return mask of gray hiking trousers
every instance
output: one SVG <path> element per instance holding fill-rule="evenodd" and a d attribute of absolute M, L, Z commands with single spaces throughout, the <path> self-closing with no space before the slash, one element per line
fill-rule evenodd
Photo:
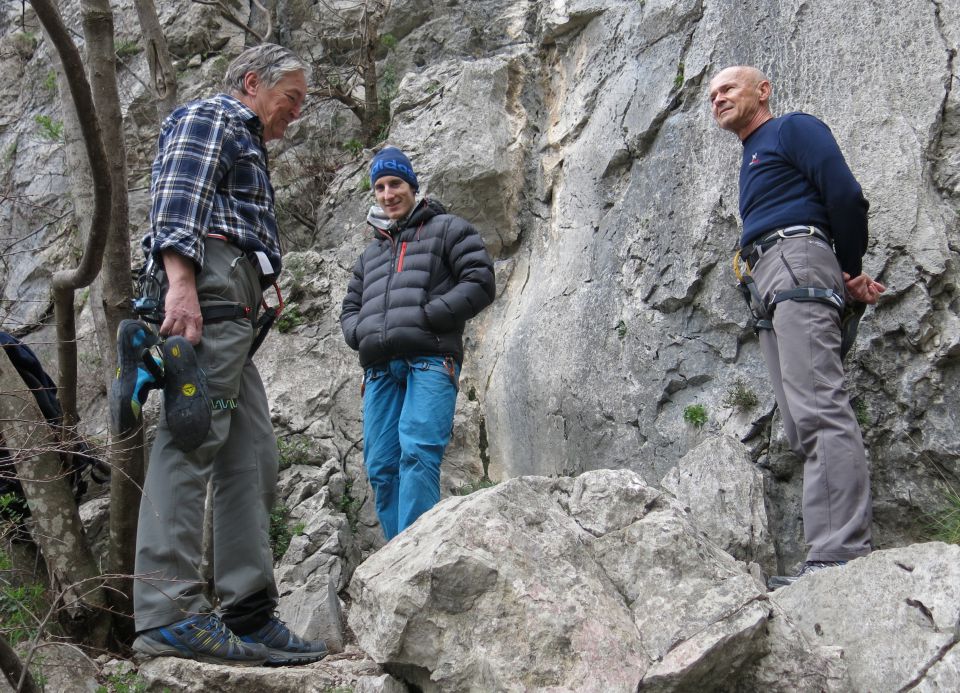
<path fill-rule="evenodd" d="M 204 324 L 197 357 L 206 374 L 211 399 L 236 400 L 237 408 L 214 408 L 209 435 L 197 450 L 185 454 L 174 446 L 162 414 L 151 452 L 139 517 L 134 582 L 135 627 L 138 632 L 172 623 L 212 607 L 204 596 L 200 567 L 205 493 L 208 478 L 213 483 L 214 582 L 226 623 L 233 627 L 228 616 L 240 617 L 252 598 L 260 612 L 271 612 L 277 599 L 267 521 L 274 502 L 278 467 L 278 452 L 264 386 L 248 353 L 255 335 L 255 317 L 262 295 L 256 270 L 237 248 L 221 240 L 207 239 L 204 267 L 197 277 L 200 304 L 220 301 L 250 305 L 252 320 L 240 319 Z"/>
<path fill-rule="evenodd" d="M 804 463 L 802 509 L 805 540 L 810 546 L 808 561 L 834 561 L 851 559 L 870 553 L 872 512 L 869 475 L 861 433 L 843 383 L 843 371 L 840 353 L 841 333 L 838 309 L 822 302 L 786 300 L 776 305 L 773 314 L 773 329 L 759 330 L 760 344 L 791 448 Z M 751 272 L 760 295 L 769 307 L 776 292 L 803 286 L 829 288 L 844 296 L 842 274 L 832 248 L 815 236 L 784 239 L 762 256 Z"/>

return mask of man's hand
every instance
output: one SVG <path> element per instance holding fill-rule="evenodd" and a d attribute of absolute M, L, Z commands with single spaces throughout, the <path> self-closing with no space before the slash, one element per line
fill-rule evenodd
<path fill-rule="evenodd" d="M 169 283 L 164 306 L 165 316 L 159 331 L 161 336 L 177 335 L 185 337 L 193 346 L 199 344 L 201 338 L 202 320 L 196 286 L 195 268 L 191 260 L 172 251 L 163 251 L 162 256 L 166 275 Z"/>
<path fill-rule="evenodd" d="M 886 286 L 874 280 L 864 273 L 852 278 L 844 271 L 843 276 L 845 282 L 847 293 L 854 299 L 863 303 L 874 305 L 880 297 L 878 296 L 886 290 Z"/>

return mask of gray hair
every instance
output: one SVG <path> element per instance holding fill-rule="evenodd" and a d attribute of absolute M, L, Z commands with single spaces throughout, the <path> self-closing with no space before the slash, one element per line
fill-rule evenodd
<path fill-rule="evenodd" d="M 265 43 L 247 49 L 231 62 L 225 73 L 223 84 L 227 92 L 245 93 L 244 82 L 245 75 L 250 72 L 256 73 L 267 88 L 274 87 L 286 74 L 302 71 L 305 77 L 309 78 L 310 68 L 304 61 L 287 48 L 271 43 Z"/>

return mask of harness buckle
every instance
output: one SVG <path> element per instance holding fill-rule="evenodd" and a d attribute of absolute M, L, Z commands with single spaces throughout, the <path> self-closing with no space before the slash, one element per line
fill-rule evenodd
<path fill-rule="evenodd" d="M 776 235 L 783 239 L 794 238 L 799 238 L 813 236 L 817 233 L 817 229 L 812 226 L 794 226 L 776 230 Z M 797 233 L 786 233 L 791 231 L 797 231 Z"/>

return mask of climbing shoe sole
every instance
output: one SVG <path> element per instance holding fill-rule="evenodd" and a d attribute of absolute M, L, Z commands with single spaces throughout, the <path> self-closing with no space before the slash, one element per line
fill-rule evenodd
<path fill-rule="evenodd" d="M 199 366 L 195 350 L 188 340 L 179 336 L 166 338 L 161 348 L 164 366 L 164 406 L 166 421 L 175 446 L 186 453 L 197 448 L 207 437 L 211 422 L 211 404 L 208 393 L 205 375 Z"/>

